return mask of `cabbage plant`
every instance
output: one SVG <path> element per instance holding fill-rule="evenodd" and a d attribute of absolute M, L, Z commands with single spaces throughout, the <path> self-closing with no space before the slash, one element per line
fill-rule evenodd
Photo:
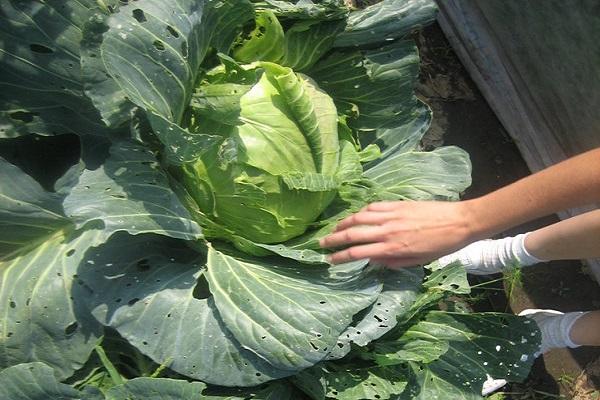
<path fill-rule="evenodd" d="M 10 148 L 26 137 L 78 135 L 81 159 L 48 189 L 23 170 L 24 160 L 13 164 L 0 157 L 0 369 L 0 398 L 16 399 L 388 399 L 479 398 L 485 375 L 521 381 L 527 374 L 539 342 L 539 332 L 523 318 L 496 313 L 469 313 L 449 299 L 471 290 L 461 265 L 440 269 L 438 263 L 395 271 L 384 270 L 366 260 L 331 267 L 317 243 L 340 220 L 375 200 L 457 200 L 470 183 L 470 161 L 464 150 L 450 146 L 424 152 L 419 144 L 431 121 L 431 110 L 414 96 L 420 61 L 410 33 L 435 19 L 435 4 L 428 0 L 387 0 L 361 10 L 350 10 L 341 1 L 153 0 L 6 0 L 0 4 L 0 140 Z"/>

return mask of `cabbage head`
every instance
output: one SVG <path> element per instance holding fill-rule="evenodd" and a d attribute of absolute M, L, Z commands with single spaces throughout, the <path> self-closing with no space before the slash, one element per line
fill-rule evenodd
<path fill-rule="evenodd" d="M 250 240 L 263 243 L 282 242 L 304 233 L 334 198 L 338 185 L 336 174 L 339 166 L 340 148 L 337 127 L 337 112 L 333 100 L 310 78 L 274 63 L 263 62 L 241 67 L 246 74 L 253 77 L 240 82 L 236 74 L 227 73 L 221 66 L 213 70 L 198 89 L 191 104 L 198 129 L 208 134 L 218 126 L 222 139 L 193 162 L 184 164 L 183 182 L 188 191 L 201 208 L 213 221 Z"/>

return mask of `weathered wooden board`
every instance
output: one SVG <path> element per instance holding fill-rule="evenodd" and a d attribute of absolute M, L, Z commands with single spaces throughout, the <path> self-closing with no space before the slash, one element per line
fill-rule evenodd
<path fill-rule="evenodd" d="M 515 141 L 532 171 L 537 171 L 571 156 L 600 145 L 600 0 L 509 0 L 498 1 L 486 0 L 437 0 L 440 10 L 438 21 L 454 49 L 504 126 Z M 588 260 L 597 279 L 600 283 L 600 260 Z M 585 209 L 567 210 L 561 217 L 571 216 Z"/>

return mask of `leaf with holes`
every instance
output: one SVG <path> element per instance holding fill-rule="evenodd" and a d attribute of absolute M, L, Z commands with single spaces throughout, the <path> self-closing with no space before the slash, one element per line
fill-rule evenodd
<path fill-rule="evenodd" d="M 227 327 L 241 344 L 280 369 L 295 371 L 312 366 L 324 358 L 335 344 L 339 335 L 351 322 L 353 315 L 373 302 L 381 289 L 378 279 L 370 274 L 360 275 L 342 282 L 328 281 L 329 274 L 322 268 L 307 269 L 296 263 L 283 260 L 278 264 L 236 255 L 231 255 L 209 248 L 206 277 L 217 308 Z"/>
<path fill-rule="evenodd" d="M 77 269 L 86 250 L 102 242 L 101 233 L 95 229 L 77 233 L 62 212 L 60 204 L 61 197 L 57 194 L 45 192 L 38 184 L 16 167 L 0 159 L 1 174 L 9 185 L 0 186 L 1 212 L 2 223 L 11 234 L 2 237 L 4 251 L 0 258 L 0 316 L 0 366 L 4 367 L 32 361 L 42 361 L 56 369 L 56 375 L 63 379 L 69 376 L 86 361 L 100 332 L 98 324 L 89 317 L 72 295 L 71 290 L 82 282 L 77 278 Z"/>
<path fill-rule="evenodd" d="M 121 142 L 112 146 L 111 155 L 101 167 L 92 171 L 84 170 L 78 181 L 64 201 L 65 212 L 76 224 L 79 229 L 96 222 L 101 224 L 107 237 L 114 232 L 123 230 L 132 234 L 155 233 L 183 239 L 191 240 L 201 237 L 200 228 L 169 187 L 167 176 L 152 153 L 143 145 L 130 142 Z"/>
<path fill-rule="evenodd" d="M 15 1 L 11 0 L 0 3 L 0 138 L 11 138 L 33 133 L 46 135 L 70 134 L 107 136 L 109 131 L 100 119 L 100 115 L 91 102 L 84 94 L 84 84 L 80 66 L 80 42 L 82 38 L 82 29 L 91 11 L 98 3 L 94 0 L 37 2 L 33 1 Z"/>
<path fill-rule="evenodd" d="M 153 235 L 142 235 L 132 238 L 122 233 L 88 256 L 78 274 L 93 293 L 89 295 L 82 287 L 76 294 L 85 300 L 90 311 L 102 324 L 114 328 L 128 341 L 159 364 L 165 363 L 174 371 L 206 382 L 229 386 L 251 386 L 272 379 L 289 375 L 291 371 L 277 370 L 252 352 L 244 349 L 226 328 L 207 286 L 205 278 L 205 261 L 203 257 L 180 242 Z"/>
<path fill-rule="evenodd" d="M 101 392 L 92 388 L 86 388 L 83 393 L 66 384 L 61 383 L 57 380 L 53 370 L 45 364 L 38 362 L 19 364 L 0 371 L 0 398 L 14 400 L 46 400 L 50 399 L 71 400 L 104 400 Z"/>

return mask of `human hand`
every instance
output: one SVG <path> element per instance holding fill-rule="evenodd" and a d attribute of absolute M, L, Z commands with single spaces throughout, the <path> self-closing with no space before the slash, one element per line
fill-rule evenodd
<path fill-rule="evenodd" d="M 418 202 L 395 201 L 372 203 L 359 212 L 343 220 L 336 226 L 335 231 L 321 240 L 320 245 L 325 248 L 348 247 L 332 254 L 329 258 L 330 263 L 337 264 L 366 258 L 389 267 L 397 268 L 426 263 L 457 250 L 472 241 L 474 221 L 467 202 Z"/>

